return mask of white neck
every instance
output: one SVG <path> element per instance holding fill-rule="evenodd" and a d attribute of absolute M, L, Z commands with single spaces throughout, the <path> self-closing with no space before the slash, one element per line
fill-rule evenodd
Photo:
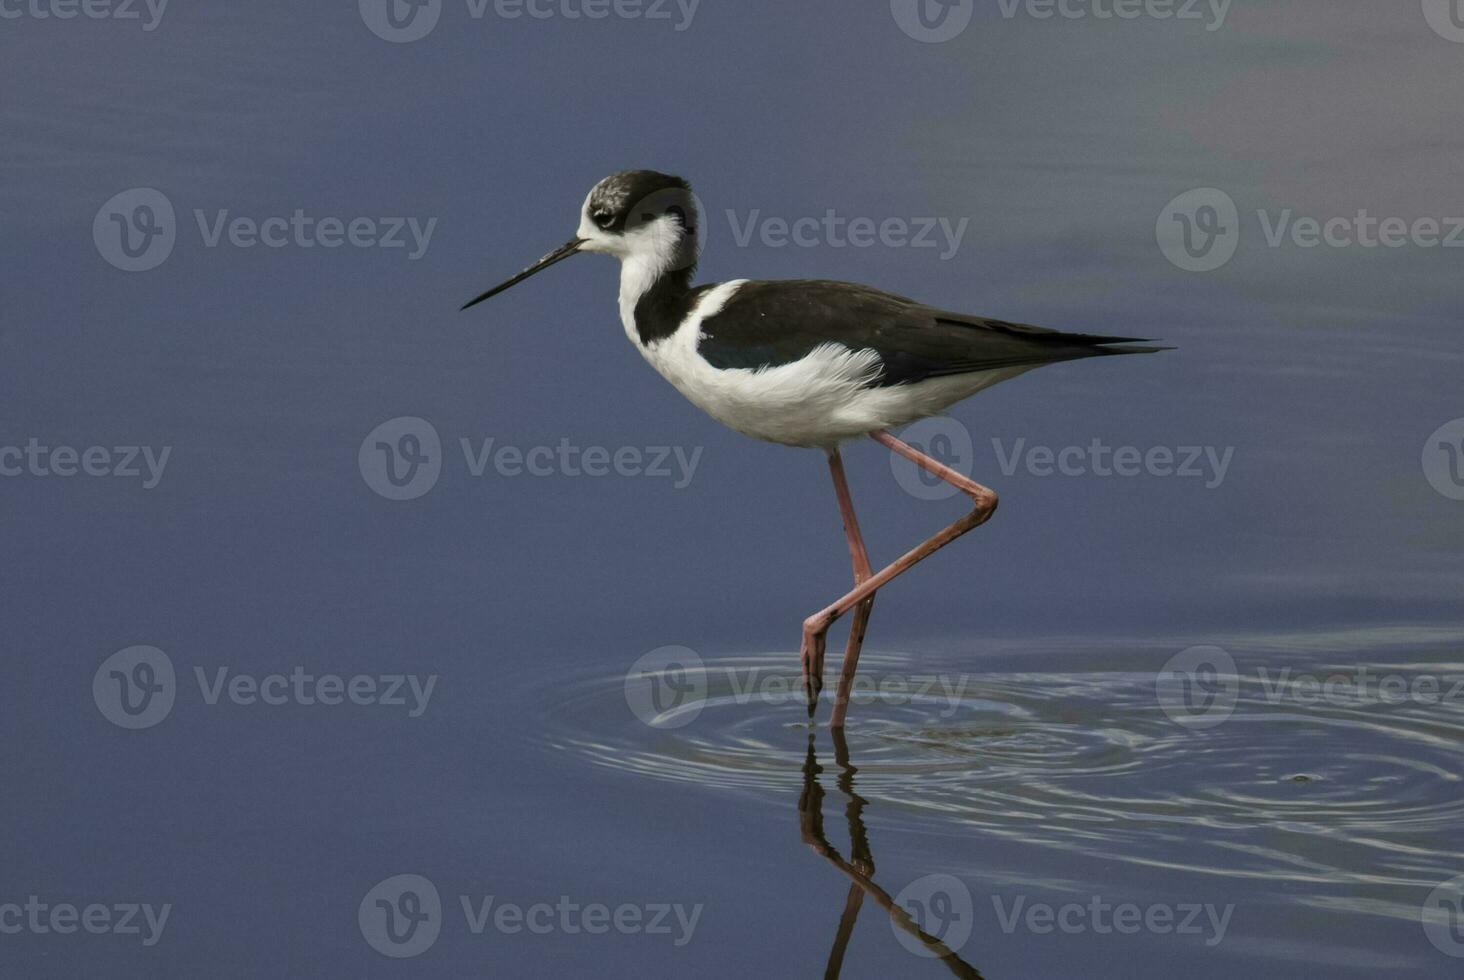
<path fill-rule="evenodd" d="M 622 259 L 619 298 L 619 306 L 623 326 L 630 340 L 637 345 L 641 344 L 635 321 L 635 309 L 642 297 L 665 275 L 671 270 L 676 258 L 677 239 L 657 222 L 642 230 L 638 240 L 633 242 L 630 250 Z"/>

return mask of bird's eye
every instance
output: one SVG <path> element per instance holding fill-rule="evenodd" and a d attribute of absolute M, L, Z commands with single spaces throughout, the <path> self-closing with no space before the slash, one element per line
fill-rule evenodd
<path fill-rule="evenodd" d="M 607 210 L 597 210 L 591 214 L 592 220 L 599 226 L 603 228 L 611 224 L 614 216 L 612 211 Z"/>

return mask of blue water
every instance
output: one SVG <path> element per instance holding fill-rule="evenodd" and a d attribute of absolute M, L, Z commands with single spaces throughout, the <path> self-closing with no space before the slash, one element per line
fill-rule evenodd
<path fill-rule="evenodd" d="M 1453 108 L 1461 54 L 1437 5 L 1236 1 L 1224 22 L 1007 17 L 990 5 L 945 43 L 917 42 L 885 5 L 702 2 L 692 21 L 485 15 L 447 1 L 430 36 L 398 44 L 376 36 L 356 4 L 168 4 L 161 21 L 23 16 L 0 20 L 0 542 L 5 671 L 0 706 L 0 977 L 815 976 L 1157 977 L 1455 976 L 1460 961 L 1464 543 L 1458 268 L 1446 248 L 1270 245 L 1274 221 L 1356 216 L 1448 219 L 1463 175 Z M 847 551 L 822 460 L 725 432 L 652 373 L 621 335 L 610 262 L 579 257 L 463 316 L 458 305 L 569 237 L 588 186 L 627 165 L 690 176 L 707 212 L 703 275 L 859 280 L 954 308 L 1071 329 L 1162 338 L 1172 353 L 1050 367 L 986 392 L 912 438 L 1002 494 L 996 518 L 880 593 L 844 740 L 798 699 L 798 624 L 849 586 Z M 959 513 L 871 444 L 845 451 L 855 501 L 875 561 L 900 553 Z M 1187 273 L 1162 248 L 1167 203 L 1196 188 L 1222 189 L 1238 206 L 1239 249 L 1221 269 Z M 936 219 L 936 248 L 840 245 L 821 230 L 828 211 L 843 219 Z M 364 220 L 365 239 L 247 245 L 249 230 L 299 213 L 312 230 Z M 147 259 L 167 211 L 172 251 L 147 271 L 127 271 L 114 214 Z M 764 233 L 803 217 L 819 228 L 808 248 Z M 938 219 L 964 234 L 949 255 Z M 400 220 L 402 248 L 375 245 Z"/>

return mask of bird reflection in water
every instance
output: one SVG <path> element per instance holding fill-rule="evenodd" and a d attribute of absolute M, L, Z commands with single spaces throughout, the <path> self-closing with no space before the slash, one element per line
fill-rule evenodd
<path fill-rule="evenodd" d="M 956 976 L 981 980 L 982 975 L 937 938 L 923 931 L 908 912 L 898 904 L 890 894 L 874 882 L 875 865 L 863 817 L 866 800 L 855 792 L 854 779 L 857 770 L 850 762 L 846 737 L 841 729 L 832 729 L 839 790 L 848 800 L 845 810 L 850 840 L 850 855 L 846 860 L 828 840 L 823 825 L 823 801 L 826 794 L 818 778 L 824 770 L 817 760 L 814 735 L 810 734 L 803 772 L 803 789 L 799 802 L 800 829 L 803 842 L 850 879 L 851 884 L 825 972 L 826 980 L 839 977 L 845 953 L 866 895 L 888 914 L 894 926 L 913 937 Z"/>

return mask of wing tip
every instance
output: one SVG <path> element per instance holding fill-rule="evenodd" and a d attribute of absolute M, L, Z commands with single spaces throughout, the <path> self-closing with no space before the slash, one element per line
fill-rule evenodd
<path fill-rule="evenodd" d="M 1127 341 L 1105 341 L 1097 346 L 1098 350 L 1105 354 L 1129 354 L 1156 353 L 1177 350 L 1176 346 L 1158 346 L 1146 341 L 1131 342 Z"/>

